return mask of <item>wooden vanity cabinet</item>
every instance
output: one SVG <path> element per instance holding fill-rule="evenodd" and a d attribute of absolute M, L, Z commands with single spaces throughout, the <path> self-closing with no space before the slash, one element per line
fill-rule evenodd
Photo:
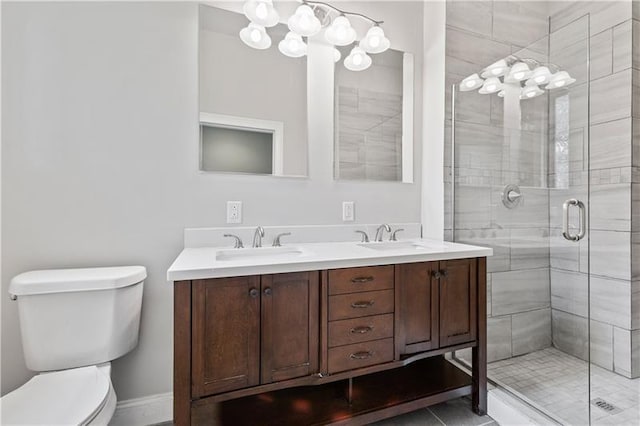
<path fill-rule="evenodd" d="M 295 273 L 200 280 L 193 281 L 192 293 L 192 396 L 199 397 L 314 374 L 318 368 L 318 272 Z"/>
<path fill-rule="evenodd" d="M 460 259 L 447 261 L 401 264 L 396 266 L 396 294 L 399 302 L 396 332 L 396 355 L 401 356 L 475 341 L 477 326 L 476 319 L 477 263 L 476 259 Z"/>
<path fill-rule="evenodd" d="M 174 424 L 179 426 L 208 424 L 365 424 L 465 395 L 472 395 L 472 409 L 482 415 L 486 410 L 486 258 L 463 259 L 335 269 L 316 271 L 174 282 Z M 443 354 L 463 348 L 472 348 L 472 377 L 444 359 Z"/>

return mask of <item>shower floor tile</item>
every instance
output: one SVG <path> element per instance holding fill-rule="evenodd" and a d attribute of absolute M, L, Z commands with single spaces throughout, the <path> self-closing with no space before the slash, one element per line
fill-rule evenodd
<path fill-rule="evenodd" d="M 571 425 L 586 425 L 589 421 L 587 408 L 590 404 L 588 392 L 588 363 L 554 348 L 548 348 L 525 355 L 488 364 L 488 377 L 500 385 L 520 395 L 528 402 L 546 414 L 564 424 Z M 640 379 L 629 379 L 594 365 L 591 365 L 591 401 L 599 397 L 616 408 L 610 412 L 591 404 L 591 419 L 593 425 L 631 425 L 636 426 L 640 424 Z"/>

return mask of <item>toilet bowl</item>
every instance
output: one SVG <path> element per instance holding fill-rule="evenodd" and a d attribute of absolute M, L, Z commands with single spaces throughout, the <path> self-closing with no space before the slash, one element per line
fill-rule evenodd
<path fill-rule="evenodd" d="M 104 364 L 99 366 L 91 366 L 39 374 L 35 376 L 22 386 L 2 398 L 2 412 L 1 423 L 9 425 L 107 425 L 115 410 L 116 402 L 116 396 L 110 378 L 110 364 Z"/>
<path fill-rule="evenodd" d="M 140 266 L 125 267 L 32 271 L 17 276 L 10 283 L 9 292 L 18 303 L 22 341 L 26 364 L 30 370 L 40 372 L 23 385 L 0 399 L 0 425 L 107 425 L 114 413 L 116 405 L 116 396 L 111 380 L 111 361 L 127 353 L 137 345 L 138 339 L 143 285 L 147 270 Z"/>

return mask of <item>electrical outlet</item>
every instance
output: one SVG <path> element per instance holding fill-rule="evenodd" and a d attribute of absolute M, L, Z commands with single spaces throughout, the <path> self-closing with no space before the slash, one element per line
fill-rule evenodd
<path fill-rule="evenodd" d="M 227 201 L 227 224 L 235 224 L 242 223 L 242 201 Z"/>
<path fill-rule="evenodd" d="M 349 221 L 354 221 L 355 219 L 355 209 L 354 202 L 352 201 L 346 201 L 342 203 L 342 220 L 346 222 Z"/>

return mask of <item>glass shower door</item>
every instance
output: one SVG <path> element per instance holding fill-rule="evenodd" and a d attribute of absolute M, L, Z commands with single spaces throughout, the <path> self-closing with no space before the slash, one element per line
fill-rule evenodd
<path fill-rule="evenodd" d="M 563 424 L 588 424 L 590 412 L 589 363 L 589 237 L 590 181 L 589 94 L 589 19 L 588 14 L 506 58 L 507 64 L 525 63 L 530 69 L 555 74 L 565 70 L 575 81 L 554 88 L 543 82 L 530 98 L 528 84 L 500 79 L 501 92 L 483 94 L 477 90 L 460 90 L 459 80 L 452 88 L 450 151 L 445 163 L 449 198 L 446 215 L 452 240 L 493 247 L 494 255 L 488 261 L 487 298 L 488 374 L 491 381 L 514 394 L 544 414 Z M 466 69 L 466 74 L 481 73 L 488 64 Z"/>

